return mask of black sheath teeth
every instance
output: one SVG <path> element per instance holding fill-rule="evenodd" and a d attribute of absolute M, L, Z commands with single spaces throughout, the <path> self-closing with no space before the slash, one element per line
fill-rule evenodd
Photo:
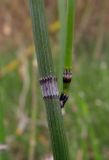
<path fill-rule="evenodd" d="M 61 93 L 59 100 L 60 100 L 60 104 L 61 108 L 63 108 L 65 104 L 68 99 L 68 95 L 64 94 L 66 93 Z"/>
<path fill-rule="evenodd" d="M 72 78 L 72 71 L 69 69 L 65 69 L 63 75 L 63 83 L 70 83 Z"/>

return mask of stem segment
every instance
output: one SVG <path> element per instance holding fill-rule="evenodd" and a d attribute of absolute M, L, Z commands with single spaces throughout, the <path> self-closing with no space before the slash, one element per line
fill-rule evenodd
<path fill-rule="evenodd" d="M 73 55 L 72 53 L 74 41 L 74 26 L 75 10 L 75 0 L 68 0 L 67 3 L 67 10 L 66 21 L 65 36 L 64 52 L 63 54 L 64 58 L 64 75 L 62 75 L 68 78 L 68 80 L 66 84 L 64 80 L 63 81 L 63 89 L 64 93 L 68 94 L 67 92 L 69 91 L 69 87 L 72 77 L 72 60 Z"/>
<path fill-rule="evenodd" d="M 65 68 L 71 69 L 72 67 L 72 52 L 74 41 L 74 26 L 75 10 L 75 0 L 68 0 L 67 3 L 67 10 L 66 23 L 65 38 L 65 51 L 64 49 L 65 53 L 64 51 L 65 59 L 65 63 L 64 61 Z"/>

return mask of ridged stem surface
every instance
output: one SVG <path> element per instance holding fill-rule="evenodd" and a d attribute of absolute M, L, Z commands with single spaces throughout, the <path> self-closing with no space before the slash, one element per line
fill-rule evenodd
<path fill-rule="evenodd" d="M 48 37 L 48 35 L 45 17 L 44 2 L 44 0 L 30 0 L 30 8 L 31 16 L 32 20 L 33 32 L 35 47 L 37 50 L 37 58 L 39 71 L 41 78 L 52 75 L 53 77 L 54 75 L 54 70 L 52 57 L 50 45 Z M 48 123 L 51 139 L 52 146 L 54 158 L 54 160 L 69 160 L 69 151 L 68 149 L 66 137 L 64 129 L 63 120 L 60 106 L 58 97 L 57 99 L 52 97 L 45 99 Z"/>

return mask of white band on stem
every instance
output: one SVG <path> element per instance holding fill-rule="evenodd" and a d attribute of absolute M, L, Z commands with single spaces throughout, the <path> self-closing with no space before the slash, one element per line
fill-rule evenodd
<path fill-rule="evenodd" d="M 58 90 L 56 77 L 52 76 L 46 76 L 48 77 L 44 77 L 40 79 L 41 88 L 43 96 L 43 98 L 47 99 L 50 98 L 59 98 L 59 94 Z"/>

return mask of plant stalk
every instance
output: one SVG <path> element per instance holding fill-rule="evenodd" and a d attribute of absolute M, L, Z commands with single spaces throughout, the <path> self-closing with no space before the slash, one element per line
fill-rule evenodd
<path fill-rule="evenodd" d="M 63 83 L 63 92 L 66 94 L 68 94 L 70 84 L 72 77 L 72 67 L 73 55 L 72 50 L 73 52 L 74 40 L 74 27 L 75 11 L 75 0 L 67 0 L 67 4 L 66 19 L 66 24 L 64 33 L 65 35 L 64 39 L 65 38 L 63 46 L 64 48 L 63 54 L 64 60 L 64 72 L 63 76 L 69 77 L 67 76 L 69 76 L 70 80 L 67 84 L 64 80 Z"/>
<path fill-rule="evenodd" d="M 59 40 L 60 48 L 59 52 L 60 50 L 59 63 L 60 61 L 59 66 L 59 75 L 58 73 L 59 79 L 58 80 L 59 86 L 59 90 L 62 90 L 63 86 L 62 79 L 63 81 L 63 69 L 64 65 L 63 56 L 64 51 L 63 48 L 64 50 L 63 45 L 65 42 L 64 43 L 65 39 L 65 34 L 64 34 L 66 22 L 65 20 L 66 14 L 66 0 L 58 0 L 58 5 L 59 19 L 60 25 Z"/>
<path fill-rule="evenodd" d="M 35 46 L 35 50 L 37 47 L 37 57 L 38 65 L 40 76 L 42 80 L 43 86 L 42 85 L 43 95 L 43 96 L 47 97 L 45 98 L 44 99 L 46 107 L 47 116 L 49 129 L 51 138 L 52 149 L 53 149 L 54 160 L 69 160 L 69 152 L 68 148 L 67 141 L 64 128 L 62 115 L 60 106 L 59 99 L 57 93 L 57 83 L 55 82 L 53 77 L 55 76 L 54 71 L 53 63 L 50 45 L 48 35 L 45 17 L 44 2 L 44 0 L 30 0 L 30 9 L 32 21 L 33 31 L 34 40 Z M 48 77 L 51 77 L 51 83 L 48 81 Z M 49 94 L 45 88 L 45 85 L 48 89 L 49 91 Z M 53 97 L 50 93 L 52 92 L 53 93 Z M 44 81 L 46 78 L 46 82 Z M 47 96 L 48 94 L 50 95 L 48 96 Z M 56 90 L 56 95 L 55 93 Z M 51 84 L 52 82 L 52 86 Z"/>

